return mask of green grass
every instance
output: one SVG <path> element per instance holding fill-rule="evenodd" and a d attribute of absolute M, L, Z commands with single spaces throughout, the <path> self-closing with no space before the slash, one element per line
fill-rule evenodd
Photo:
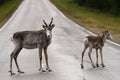
<path fill-rule="evenodd" d="M 56 7 L 57 7 L 68 17 L 80 25 L 84 26 L 84 27 L 93 32 L 99 34 L 101 34 L 101 31 L 104 30 L 109 30 L 111 33 L 113 37 L 113 40 L 119 43 L 120 43 L 120 17 L 116 17 L 108 13 L 104 13 L 99 11 L 91 10 L 87 8 L 78 6 L 78 5 L 73 2 L 73 0 L 50 0 L 52 3 L 56 5 Z"/>
<path fill-rule="evenodd" d="M 2 5 L 0 5 L 0 27 L 6 22 L 13 13 L 17 8 L 22 1 L 23 0 L 13 0 L 9 1 L 9 2 Z"/>

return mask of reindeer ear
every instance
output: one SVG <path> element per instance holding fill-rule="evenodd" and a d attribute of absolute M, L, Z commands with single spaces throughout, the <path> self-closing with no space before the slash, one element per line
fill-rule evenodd
<path fill-rule="evenodd" d="M 102 31 L 102 34 L 106 33 L 104 32 L 106 31 Z"/>
<path fill-rule="evenodd" d="M 54 28 L 55 26 L 55 24 L 52 24 L 51 27 Z"/>

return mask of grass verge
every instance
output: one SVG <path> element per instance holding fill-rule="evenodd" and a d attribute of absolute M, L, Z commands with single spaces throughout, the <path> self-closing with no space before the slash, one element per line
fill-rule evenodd
<path fill-rule="evenodd" d="M 0 26 L 1 28 L 4 24 L 10 17 L 18 7 L 19 5 L 23 0 L 12 0 L 2 5 L 0 5 Z"/>
<path fill-rule="evenodd" d="M 84 26 L 84 27 L 93 32 L 97 34 L 101 34 L 101 31 L 104 30 L 109 30 L 113 37 L 113 40 L 118 43 L 120 44 L 120 17 L 116 17 L 108 13 L 105 13 L 97 11 L 93 11 L 87 8 L 78 6 L 78 5 L 73 2 L 73 0 L 49 0 L 54 4 L 55 4 L 57 8 L 58 8 L 68 17 L 80 25 Z"/>

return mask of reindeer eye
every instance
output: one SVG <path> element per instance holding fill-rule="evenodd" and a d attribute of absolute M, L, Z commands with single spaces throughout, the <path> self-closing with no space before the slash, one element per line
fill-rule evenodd
<path fill-rule="evenodd" d="M 49 27 L 48 30 L 51 30 L 51 27 Z"/>

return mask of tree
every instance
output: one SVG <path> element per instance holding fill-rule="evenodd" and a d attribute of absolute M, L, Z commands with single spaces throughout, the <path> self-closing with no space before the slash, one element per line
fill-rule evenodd
<path fill-rule="evenodd" d="M 12 0 L 0 0 L 0 5 L 10 1 Z"/>
<path fill-rule="evenodd" d="M 101 11 L 111 12 L 112 13 L 116 15 L 119 15 L 120 13 L 120 0 L 73 0 L 81 6 L 85 6 L 93 9 L 97 9 Z"/>

